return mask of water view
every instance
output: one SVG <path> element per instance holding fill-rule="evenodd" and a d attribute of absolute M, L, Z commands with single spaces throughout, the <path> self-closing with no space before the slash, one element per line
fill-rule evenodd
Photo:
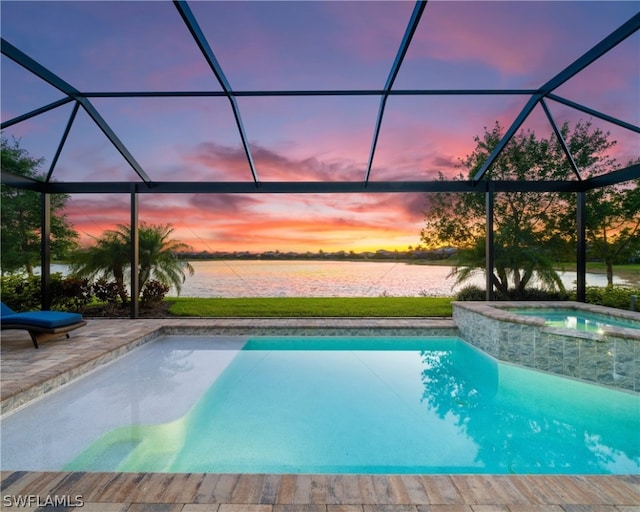
<path fill-rule="evenodd" d="M 410 296 L 451 296 L 464 285 L 473 284 L 484 287 L 484 274 L 479 274 L 461 286 L 455 286 L 455 279 L 449 275 L 453 267 L 446 265 L 420 265 L 389 261 L 370 261 L 234 260 L 200 260 L 191 262 L 196 274 L 187 277 L 179 295 L 183 297 L 345 297 Z M 601 274 L 587 273 L 587 286 L 606 286 L 606 276 Z M 567 290 L 575 288 L 576 272 L 561 272 L 561 277 Z M 66 265 L 52 265 L 52 272 L 69 273 Z M 632 284 L 619 277 L 615 275 L 614 284 Z M 175 296 L 176 292 L 172 290 L 168 295 Z"/>
<path fill-rule="evenodd" d="M 445 265 L 419 265 L 387 261 L 369 262 L 355 261 L 310 261 L 290 260 L 286 261 L 240 260 L 207 260 L 191 262 L 196 274 L 187 277 L 180 294 L 184 297 L 366 297 L 391 296 L 451 296 L 464 285 L 475 284 L 484 287 L 484 275 L 480 274 L 461 286 L 455 286 L 455 279 L 449 275 L 453 267 Z M 606 286 L 606 275 L 587 273 L 587 286 Z M 567 289 L 575 288 L 576 272 L 561 272 L 561 277 Z M 52 265 L 52 272 L 68 273 L 68 268 L 64 265 Z M 617 284 L 632 284 L 616 276 L 613 281 Z M 175 296 L 176 292 L 172 290 L 168 295 Z"/>

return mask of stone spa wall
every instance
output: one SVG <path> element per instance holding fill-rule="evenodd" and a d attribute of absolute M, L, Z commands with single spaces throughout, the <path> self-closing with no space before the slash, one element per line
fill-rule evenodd
<path fill-rule="evenodd" d="M 499 360 L 573 378 L 640 393 L 640 329 L 613 327 L 604 327 L 601 332 L 586 332 L 568 328 L 548 327 L 543 318 L 518 314 L 508 309 L 543 308 L 547 310 L 555 308 L 565 310 L 569 309 L 640 322 L 640 313 L 629 312 L 605 307 L 573 302 L 465 302 L 458 301 L 453 303 L 453 318 L 463 339 Z"/>

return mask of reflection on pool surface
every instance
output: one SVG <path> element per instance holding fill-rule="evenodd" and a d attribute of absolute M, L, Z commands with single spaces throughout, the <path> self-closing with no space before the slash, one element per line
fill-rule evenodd
<path fill-rule="evenodd" d="M 574 329 L 587 332 L 600 332 L 604 326 L 619 327 L 633 329 L 640 329 L 640 323 L 615 317 L 570 309 L 565 310 L 553 309 L 533 308 L 535 309 L 509 309 L 513 312 L 522 315 L 539 317 L 544 318 L 547 325 L 554 327 L 560 327 Z"/>
<path fill-rule="evenodd" d="M 637 473 L 640 468 L 640 396 L 587 384 L 496 362 L 457 338 L 255 338 L 242 345 L 216 349 L 216 338 L 196 340 L 175 336 L 158 339 L 114 363 L 3 420 L 2 469 L 48 469 L 52 470 L 281 473 Z M 47 429 L 25 429 L 36 418 L 47 418 Z"/>

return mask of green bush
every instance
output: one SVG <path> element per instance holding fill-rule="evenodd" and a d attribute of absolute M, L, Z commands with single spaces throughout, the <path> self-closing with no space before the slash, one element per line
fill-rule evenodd
<path fill-rule="evenodd" d="M 455 300 L 462 301 L 483 301 L 486 297 L 486 293 L 485 289 L 479 287 L 474 285 L 467 285 L 459 290 L 455 295 Z"/>
<path fill-rule="evenodd" d="M 568 300 L 568 294 L 555 291 L 551 291 L 535 288 L 527 288 L 522 292 L 517 294 L 515 290 L 510 290 L 509 293 L 508 300 L 538 301 L 563 300 Z"/>
<path fill-rule="evenodd" d="M 41 280 L 39 275 L 15 274 L 2 275 L 0 282 L 1 286 L 2 301 L 8 306 L 16 311 L 20 311 L 40 309 L 41 301 L 41 288 L 40 284 Z"/>
<path fill-rule="evenodd" d="M 10 307 L 16 311 L 39 310 L 41 306 L 41 275 L 11 274 L 2 276 L 1 283 L 2 300 Z M 89 281 L 71 276 L 64 277 L 59 273 L 54 273 L 50 277 L 51 287 L 51 309 L 67 311 L 84 311 L 85 307 L 93 300 L 93 294 Z"/>
<path fill-rule="evenodd" d="M 142 291 L 141 300 L 142 307 L 152 307 L 160 304 L 170 289 L 170 287 L 156 280 L 150 280 L 145 283 Z"/>
<path fill-rule="evenodd" d="M 97 280 L 93 285 L 93 292 L 97 300 L 106 304 L 111 308 L 115 310 L 120 306 L 121 301 L 119 292 L 119 288 L 116 282 L 107 280 L 106 278 L 102 277 Z"/>
<path fill-rule="evenodd" d="M 631 299 L 632 295 L 640 296 L 640 288 L 636 288 L 620 285 L 614 285 L 603 287 L 590 286 L 586 288 L 586 302 L 590 304 L 601 305 L 621 309 L 630 309 Z M 576 296 L 575 292 L 572 292 L 572 297 L 575 301 Z M 640 304 L 636 304 L 636 309 L 640 309 Z"/>
<path fill-rule="evenodd" d="M 568 300 L 568 295 L 559 292 L 555 292 L 534 288 L 527 288 L 522 292 L 518 293 L 514 290 L 510 290 L 507 296 L 505 296 L 499 292 L 495 292 L 495 300 L 534 301 L 559 300 Z M 468 285 L 458 291 L 455 296 L 455 300 L 464 301 L 483 301 L 486 297 L 485 289 L 474 285 Z"/>
<path fill-rule="evenodd" d="M 87 305 L 91 303 L 93 299 L 93 295 L 92 286 L 88 279 L 69 276 L 63 278 L 58 274 L 52 277 L 51 283 L 52 309 L 80 312 L 84 312 Z"/>

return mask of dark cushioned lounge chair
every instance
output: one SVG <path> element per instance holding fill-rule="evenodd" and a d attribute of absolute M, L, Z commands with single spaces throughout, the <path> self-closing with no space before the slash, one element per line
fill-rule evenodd
<path fill-rule="evenodd" d="M 38 349 L 38 343 L 64 335 L 69 336 L 69 332 L 87 324 L 83 319 L 81 314 L 55 311 L 33 311 L 16 313 L 3 302 L 1 302 L 0 317 L 1 329 L 21 329 L 29 332 L 35 348 Z"/>

